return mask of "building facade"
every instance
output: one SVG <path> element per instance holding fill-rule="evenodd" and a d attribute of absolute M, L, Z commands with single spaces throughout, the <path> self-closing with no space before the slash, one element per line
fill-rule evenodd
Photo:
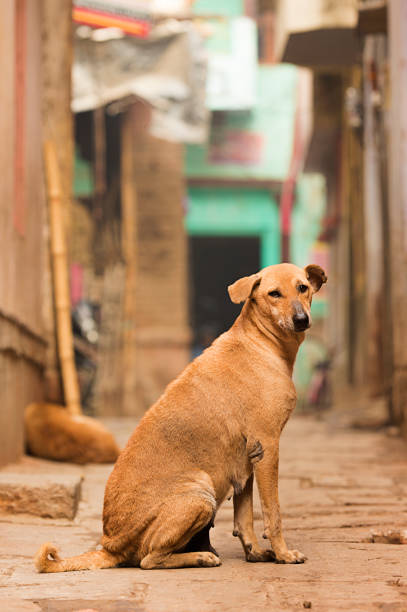
<path fill-rule="evenodd" d="M 0 464 L 18 459 L 24 450 L 23 414 L 27 404 L 46 398 L 61 399 L 61 394 L 56 359 L 51 290 L 51 276 L 48 247 L 47 213 L 42 158 L 43 139 L 52 136 L 62 157 L 67 150 L 69 158 L 69 130 L 61 137 L 61 118 L 66 112 L 69 117 L 69 78 L 66 84 L 58 87 L 56 96 L 54 82 L 61 77 L 61 64 L 70 73 L 70 45 L 71 3 L 67 0 L 47 1 L 7 0 L 0 5 L 0 60 L 2 72 L 0 132 L 3 144 L 0 156 L 2 179 L 0 188 L 1 240 L 2 255 L 0 259 L 0 364 L 1 386 L 0 437 Z M 58 70 L 52 70 L 59 63 Z"/>
<path fill-rule="evenodd" d="M 407 358 L 404 317 L 407 296 L 406 277 L 406 188 L 404 128 L 407 117 L 404 104 L 407 12 L 407 4 L 402 0 L 348 2 L 337 6 L 314 0 L 311 7 L 295 2 L 280 2 L 280 26 L 284 34 L 279 48 L 282 59 L 314 68 L 314 81 L 336 83 L 336 101 L 321 89 L 321 95 L 315 99 L 316 116 L 320 116 L 320 131 L 324 120 L 321 110 L 330 98 L 330 132 L 336 125 L 337 142 L 330 141 L 328 156 L 338 164 L 333 179 L 329 181 L 332 197 L 328 194 L 328 201 L 337 202 L 329 206 L 326 231 L 329 237 L 333 272 L 330 285 L 332 311 L 330 323 L 332 349 L 335 354 L 333 376 L 337 398 L 361 398 L 366 414 L 376 403 L 387 407 L 383 419 L 400 425 L 405 435 L 407 398 L 406 369 Z M 322 156 L 315 155 L 313 160 L 328 177 L 333 171 L 324 166 Z M 307 56 L 301 55 L 301 45 L 305 38 L 312 52 Z"/>

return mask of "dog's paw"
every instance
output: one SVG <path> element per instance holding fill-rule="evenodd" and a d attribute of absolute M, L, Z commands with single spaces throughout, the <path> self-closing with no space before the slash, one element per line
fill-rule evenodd
<path fill-rule="evenodd" d="M 271 550 L 253 549 L 251 550 L 246 550 L 246 561 L 254 563 L 255 562 L 274 562 L 276 559 L 274 552 Z"/>
<path fill-rule="evenodd" d="M 219 557 L 214 554 L 210 552 L 200 552 L 198 553 L 197 554 L 197 565 L 201 567 L 214 567 L 219 566 L 221 565 L 221 561 Z"/>
<path fill-rule="evenodd" d="M 275 563 L 283 563 L 296 564 L 303 563 L 308 559 L 304 554 L 297 550 L 287 550 L 283 552 L 275 555 Z"/>

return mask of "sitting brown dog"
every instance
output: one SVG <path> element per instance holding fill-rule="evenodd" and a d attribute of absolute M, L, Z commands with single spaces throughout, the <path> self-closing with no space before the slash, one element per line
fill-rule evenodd
<path fill-rule="evenodd" d="M 36 557 L 36 566 L 39 572 L 53 572 L 114 567 L 119 564 L 139 566 L 144 569 L 220 565 L 220 559 L 209 543 L 209 532 L 217 510 L 232 489 L 234 493 L 234 534 L 240 538 L 248 561 L 304 562 L 305 556 L 297 550 L 288 550 L 282 533 L 278 496 L 278 466 L 280 434 L 295 405 L 296 395 L 291 376 L 298 349 L 311 322 L 310 311 L 312 296 L 327 279 L 320 266 L 310 265 L 303 270 L 289 263 L 267 267 L 258 273 L 239 280 L 229 287 L 230 298 L 236 303 L 245 302 L 240 315 L 230 330 L 223 334 L 176 379 L 143 418 L 121 454 L 107 483 L 104 502 L 102 550 L 89 552 L 66 560 L 60 559 L 54 545 L 44 543 Z M 253 506 L 252 497 L 253 473 L 258 484 L 264 520 L 264 533 L 271 543 L 271 551 L 261 549 L 253 529 Z"/>

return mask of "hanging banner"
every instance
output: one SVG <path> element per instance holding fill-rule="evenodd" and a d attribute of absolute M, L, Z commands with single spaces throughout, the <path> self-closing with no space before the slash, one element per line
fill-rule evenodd
<path fill-rule="evenodd" d="M 139 3 L 133 0 L 75 0 L 73 7 L 73 21 L 80 24 L 89 26 L 93 28 L 115 28 L 121 30 L 124 34 L 142 38 L 146 38 L 149 34 L 151 27 L 150 15 L 146 8 L 145 3 Z"/>

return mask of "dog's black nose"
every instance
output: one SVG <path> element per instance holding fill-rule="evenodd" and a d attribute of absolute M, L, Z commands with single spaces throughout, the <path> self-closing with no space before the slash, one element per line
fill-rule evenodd
<path fill-rule="evenodd" d="M 293 320 L 294 326 L 295 331 L 304 331 L 308 328 L 309 324 L 309 319 L 308 315 L 304 312 L 299 312 L 301 313 L 297 313 L 293 316 Z"/>

